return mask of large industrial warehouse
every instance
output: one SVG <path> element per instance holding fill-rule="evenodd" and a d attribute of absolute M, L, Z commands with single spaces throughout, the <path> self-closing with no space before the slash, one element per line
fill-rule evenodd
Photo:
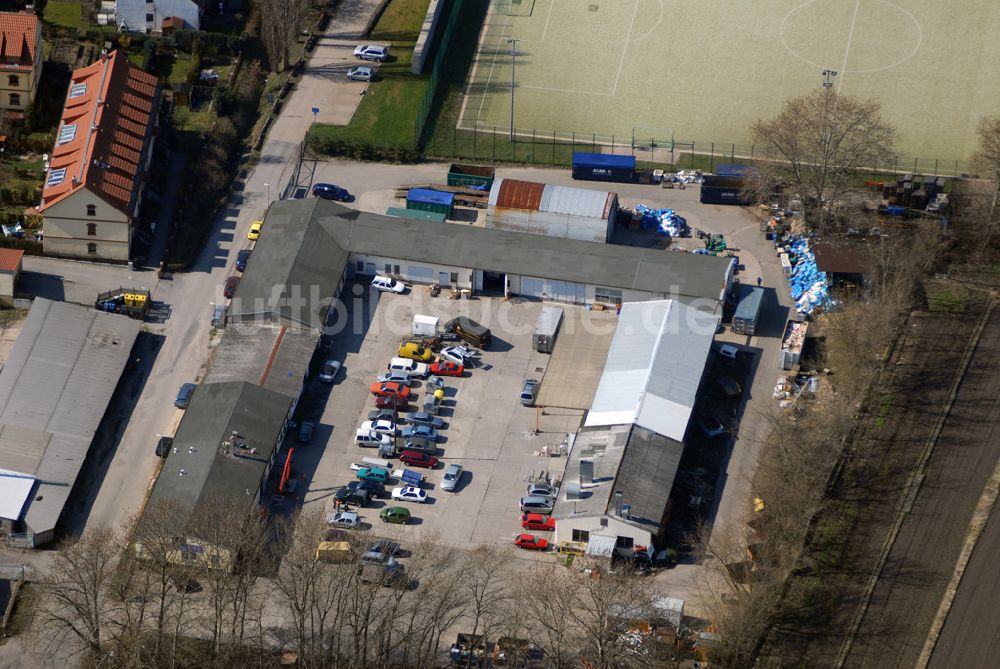
<path fill-rule="evenodd" d="M 51 542 L 57 525 L 128 359 L 141 326 L 138 321 L 80 306 L 36 298 L 0 375 L 0 524 L 7 535 L 23 534 L 26 545 L 35 546 Z"/>

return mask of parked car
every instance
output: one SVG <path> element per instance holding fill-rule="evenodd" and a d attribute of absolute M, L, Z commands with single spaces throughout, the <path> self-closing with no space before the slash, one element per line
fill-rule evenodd
<path fill-rule="evenodd" d="M 449 346 L 441 349 L 438 355 L 440 360 L 447 362 L 453 363 L 458 365 L 472 367 L 475 360 L 475 353 L 471 350 L 463 346 Z"/>
<path fill-rule="evenodd" d="M 439 461 L 437 457 L 416 451 L 409 450 L 405 450 L 399 455 L 399 460 L 405 464 L 416 467 L 432 468 L 436 467 Z"/>
<path fill-rule="evenodd" d="M 400 433 L 403 438 L 408 440 L 415 439 L 425 439 L 433 441 L 437 441 L 440 437 L 439 433 L 431 426 L 423 424 L 415 424 L 404 427 Z"/>
<path fill-rule="evenodd" d="M 166 458 L 172 449 L 173 437 L 163 436 L 159 436 L 155 449 L 155 453 L 157 457 Z"/>
<path fill-rule="evenodd" d="M 704 414 L 698 417 L 697 423 L 699 427 L 706 436 L 710 438 L 718 437 L 726 432 L 725 428 L 717 418 L 708 414 Z"/>
<path fill-rule="evenodd" d="M 453 492 L 455 491 L 464 472 L 462 464 L 453 463 L 449 465 L 442 478 L 441 487 L 442 491 L 448 491 Z"/>
<path fill-rule="evenodd" d="M 441 429 L 444 425 L 444 421 L 440 418 L 432 415 L 426 412 L 412 412 L 403 415 L 402 420 L 407 423 L 414 425 L 421 425 Z"/>
<path fill-rule="evenodd" d="M 384 539 L 379 539 L 374 541 L 370 544 L 362 555 L 362 562 L 373 564 L 385 564 L 393 561 L 396 556 L 400 554 L 401 548 L 398 543 Z"/>
<path fill-rule="evenodd" d="M 327 183 L 318 183 L 313 186 L 312 191 L 313 195 L 319 197 L 336 201 L 347 201 L 351 198 L 349 192 L 345 189 L 336 185 Z"/>
<path fill-rule="evenodd" d="M 375 421 L 384 420 L 396 422 L 398 414 L 395 410 L 389 409 L 373 409 L 368 414 L 368 420 Z"/>
<path fill-rule="evenodd" d="M 398 411 L 409 411 L 408 396 L 390 395 L 380 395 L 377 396 L 375 405 L 377 409 L 388 409 Z"/>
<path fill-rule="evenodd" d="M 429 367 L 426 363 L 418 362 L 410 358 L 398 357 L 393 357 L 387 366 L 387 371 L 402 373 L 407 375 L 411 378 L 426 378 Z"/>
<path fill-rule="evenodd" d="M 393 500 L 421 503 L 425 502 L 427 498 L 427 492 L 416 486 L 398 486 L 392 490 L 391 495 Z"/>
<path fill-rule="evenodd" d="M 548 515 L 552 513 L 554 502 L 548 498 L 533 496 L 525 496 L 520 499 L 519 505 L 522 513 L 534 513 Z"/>
<path fill-rule="evenodd" d="M 440 376 L 461 377 L 464 372 L 464 365 L 448 360 L 441 360 L 430 364 L 430 373 Z"/>
<path fill-rule="evenodd" d="M 403 565 L 394 561 L 382 565 L 372 564 L 364 564 L 359 571 L 358 576 L 359 580 L 365 583 L 370 583 L 382 586 L 406 588 L 410 587 L 410 582 L 405 573 Z"/>
<path fill-rule="evenodd" d="M 357 512 L 349 511 L 338 511 L 327 516 L 327 524 L 332 527 L 343 529 L 357 529 L 360 524 L 360 516 Z"/>
<path fill-rule="evenodd" d="M 408 386 L 393 382 L 382 383 L 378 382 L 371 384 L 370 390 L 374 396 L 394 396 L 403 398 L 407 398 L 411 395 L 411 390 Z"/>
<path fill-rule="evenodd" d="M 299 444 L 307 444 L 311 443 L 315 426 L 314 422 L 310 421 L 304 421 L 299 424 L 298 439 Z"/>
<path fill-rule="evenodd" d="M 373 278 L 371 284 L 372 288 L 384 292 L 403 293 L 406 289 L 406 285 L 401 281 L 386 276 L 378 275 Z"/>
<path fill-rule="evenodd" d="M 381 520 L 388 523 L 399 524 L 404 524 L 408 523 L 411 517 L 409 510 L 404 507 L 400 507 L 389 507 L 382 509 L 379 515 Z"/>
<path fill-rule="evenodd" d="M 489 329 L 473 320 L 463 316 L 461 316 L 445 322 L 444 330 L 458 335 L 460 338 L 481 349 L 485 349 L 489 348 L 492 339 L 492 335 Z"/>
<path fill-rule="evenodd" d="M 247 236 L 248 240 L 253 241 L 257 241 L 260 237 L 263 221 L 258 220 L 252 223 Z"/>
<path fill-rule="evenodd" d="M 393 438 L 388 435 L 359 428 L 356 433 L 355 441 L 358 446 L 367 446 L 376 447 L 380 449 L 384 447 L 391 447 L 393 444 Z"/>
<path fill-rule="evenodd" d="M 367 421 L 363 422 L 359 429 L 361 431 L 367 430 L 374 433 L 384 434 L 390 436 L 395 436 L 399 430 L 399 426 L 394 422 L 386 420 L 379 420 L 375 421 Z"/>
<path fill-rule="evenodd" d="M 386 483 L 390 480 L 391 476 L 389 471 L 381 467 L 364 467 L 356 470 L 356 477 L 360 480 L 374 481 L 380 483 Z"/>
<path fill-rule="evenodd" d="M 373 80 L 375 75 L 375 69 L 369 66 L 354 66 L 348 69 L 346 76 L 349 79 L 357 81 L 369 82 Z"/>
<path fill-rule="evenodd" d="M 223 292 L 225 298 L 229 299 L 233 297 L 240 282 L 240 277 L 236 276 L 231 276 L 226 279 Z"/>
<path fill-rule="evenodd" d="M 558 488 L 546 483 L 534 483 L 527 486 L 526 496 L 532 496 L 543 497 L 547 499 L 555 499 L 558 495 Z"/>
<path fill-rule="evenodd" d="M 528 550 L 548 550 L 549 546 L 548 540 L 534 535 L 525 533 L 516 536 L 514 542 L 517 547 Z"/>
<path fill-rule="evenodd" d="M 377 377 L 377 381 L 381 383 L 392 382 L 399 383 L 403 385 L 411 385 L 413 381 L 408 374 L 395 371 L 387 371 Z"/>
<path fill-rule="evenodd" d="M 213 308 L 213 313 L 211 322 L 212 328 L 220 328 L 225 326 L 227 307 L 225 304 L 215 304 Z"/>
<path fill-rule="evenodd" d="M 533 513 L 522 514 L 521 524 L 522 528 L 534 531 L 555 531 L 555 519 L 549 516 L 545 516 L 541 514 Z"/>
<path fill-rule="evenodd" d="M 532 406 L 534 403 L 537 395 L 539 383 L 537 379 L 529 379 L 525 381 L 520 394 L 520 400 L 523 406 Z"/>
<path fill-rule="evenodd" d="M 406 341 L 401 343 L 398 352 L 398 356 L 419 361 L 428 361 L 433 357 L 433 353 L 430 348 L 423 346 L 416 342 Z"/>
<path fill-rule="evenodd" d="M 341 502 L 345 502 L 357 504 L 362 506 L 368 503 L 373 496 L 372 492 L 361 485 L 363 481 L 352 481 L 337 490 L 334 495 L 334 499 Z"/>
<path fill-rule="evenodd" d="M 353 52 L 354 57 L 361 60 L 380 62 L 384 61 L 388 57 L 389 47 L 387 46 L 364 44 L 356 47 Z"/>
<path fill-rule="evenodd" d="M 339 361 L 332 359 L 328 359 L 323 364 L 318 377 L 323 383 L 332 383 L 339 372 L 341 365 Z"/>
<path fill-rule="evenodd" d="M 174 402 L 175 407 L 186 410 L 197 387 L 197 384 L 191 383 L 185 383 L 180 388 Z"/>
<path fill-rule="evenodd" d="M 426 439 L 413 439 L 405 441 L 404 446 L 400 449 L 400 452 L 408 450 L 427 454 L 428 455 L 436 455 L 437 451 L 436 443 Z"/>
<path fill-rule="evenodd" d="M 243 249 L 238 252 L 237 257 L 235 262 L 235 266 L 236 270 L 241 272 L 245 271 L 248 260 L 251 254 L 251 249 Z"/>

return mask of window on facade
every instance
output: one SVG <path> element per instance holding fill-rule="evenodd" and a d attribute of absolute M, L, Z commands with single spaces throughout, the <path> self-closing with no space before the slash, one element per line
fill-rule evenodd
<path fill-rule="evenodd" d="M 356 272 L 360 273 L 364 273 L 365 268 L 364 267 L 364 262 L 360 260 L 358 260 L 357 262 L 356 260 L 355 268 Z"/>
<path fill-rule="evenodd" d="M 576 542 L 581 542 L 585 543 L 589 541 L 589 531 L 577 529 L 572 529 L 572 540 Z"/>
<path fill-rule="evenodd" d="M 384 270 L 386 274 L 391 274 L 392 272 L 392 266 L 389 262 L 384 265 Z"/>
<path fill-rule="evenodd" d="M 88 243 L 87 246 L 87 250 L 89 254 L 96 254 L 97 252 L 97 244 L 95 243 Z"/>
<path fill-rule="evenodd" d="M 618 536 L 616 540 L 616 548 L 624 549 L 629 550 L 633 548 L 634 541 L 632 537 Z"/>
<path fill-rule="evenodd" d="M 149 23 L 153 23 L 154 19 L 154 15 L 152 14 L 146 14 L 146 22 Z"/>
<path fill-rule="evenodd" d="M 400 266 L 398 265 L 394 265 L 394 270 L 393 270 L 396 275 L 400 274 Z"/>
<path fill-rule="evenodd" d="M 458 273 L 456 272 L 451 272 L 450 275 L 450 283 L 454 285 L 458 283 Z"/>
<path fill-rule="evenodd" d="M 96 236 L 97 232 L 97 225 L 94 223 L 87 223 L 87 232 L 88 236 Z"/>
<path fill-rule="evenodd" d="M 87 206 L 86 204 L 87 215 L 90 216 L 96 216 L 96 205 L 92 204 L 88 204 Z"/>
<path fill-rule="evenodd" d="M 19 86 L 19 76 L 15 75 L 8 75 L 8 85 L 14 87 Z"/>
<path fill-rule="evenodd" d="M 10 104 L 16 106 L 21 106 L 20 94 L 13 93 L 9 95 L 10 100 Z"/>
<path fill-rule="evenodd" d="M 622 291 L 620 290 L 600 287 L 595 287 L 595 301 L 598 302 L 613 304 L 618 305 L 622 304 Z"/>

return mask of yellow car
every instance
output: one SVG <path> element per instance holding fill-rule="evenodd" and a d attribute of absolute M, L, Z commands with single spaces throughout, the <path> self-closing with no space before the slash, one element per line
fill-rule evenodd
<path fill-rule="evenodd" d="M 251 241 L 255 241 L 259 239 L 263 222 L 259 220 L 253 222 L 248 233 L 247 238 Z"/>
<path fill-rule="evenodd" d="M 432 351 L 428 348 L 421 346 L 418 342 L 405 341 L 400 344 L 398 356 L 424 362 L 430 360 L 433 356 Z"/>

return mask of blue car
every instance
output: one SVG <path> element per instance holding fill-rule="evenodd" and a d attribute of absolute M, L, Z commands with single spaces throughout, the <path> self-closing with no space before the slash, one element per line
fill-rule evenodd
<path fill-rule="evenodd" d="M 407 425 L 402 431 L 401 435 L 404 440 L 417 439 L 425 439 L 433 441 L 438 440 L 439 436 L 438 432 L 432 427 L 425 425 Z"/>
<path fill-rule="evenodd" d="M 245 271 L 247 263 L 251 253 L 251 249 L 241 249 L 238 253 L 235 263 L 236 270 L 241 272 Z"/>
<path fill-rule="evenodd" d="M 348 201 L 351 197 L 348 191 L 341 187 L 332 184 L 324 183 L 318 183 L 313 186 L 313 195 L 321 198 L 339 201 Z"/>

